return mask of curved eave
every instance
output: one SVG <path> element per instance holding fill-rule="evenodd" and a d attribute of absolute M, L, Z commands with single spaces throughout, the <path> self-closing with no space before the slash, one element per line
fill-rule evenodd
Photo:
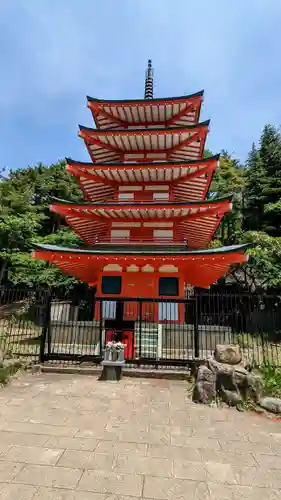
<path fill-rule="evenodd" d="M 164 128 L 162 127 L 150 129 L 146 128 L 126 129 L 110 130 L 102 130 L 84 126 L 80 124 L 78 126 L 81 134 L 85 133 L 94 136 L 105 135 L 130 135 L 128 136 L 137 135 L 153 135 L 158 133 L 162 134 L 169 133 L 174 133 L 176 134 L 183 133 L 189 130 L 191 131 L 195 129 L 204 128 L 209 127 L 210 120 L 205 120 L 205 121 L 183 127 L 170 127 Z"/>
<path fill-rule="evenodd" d="M 143 163 L 96 163 L 76 162 L 71 159 L 66 159 L 67 167 L 67 171 L 75 177 L 84 193 L 85 199 L 92 202 L 101 201 L 108 201 L 113 198 L 115 190 L 120 186 L 143 186 L 146 190 L 148 185 L 152 186 L 169 185 L 173 191 L 174 201 L 203 200 L 206 196 L 213 174 L 217 167 L 219 162 L 219 154 L 207 159 L 186 161 Z"/>
<path fill-rule="evenodd" d="M 143 128 L 102 130 L 79 126 L 79 135 L 84 141 L 91 157 L 92 161 L 96 163 L 105 162 L 113 163 L 122 161 L 126 162 L 135 161 L 139 162 L 146 161 L 184 161 L 200 159 L 203 153 L 206 139 L 209 129 L 210 120 L 207 121 L 182 127 Z"/>
<path fill-rule="evenodd" d="M 137 103 L 145 105 L 149 102 L 154 104 L 161 103 L 161 104 L 165 103 L 169 104 L 173 102 L 180 102 L 194 98 L 199 97 L 203 97 L 204 93 L 204 90 L 201 90 L 192 94 L 181 96 L 165 98 L 161 98 L 145 99 L 141 99 L 109 100 L 100 99 L 91 97 L 92 96 L 87 96 L 87 101 L 96 103 L 101 104 L 123 104 L 132 105 Z"/>
<path fill-rule="evenodd" d="M 124 222 L 132 224 L 136 222 L 144 224 L 148 222 L 157 226 L 158 221 L 164 223 L 173 222 L 173 237 L 177 240 L 187 241 L 190 248 L 206 248 L 224 215 L 231 210 L 231 204 L 228 198 L 225 200 L 208 202 L 178 203 L 142 203 L 130 204 L 118 203 L 120 204 L 107 203 L 99 204 L 95 203 L 79 205 L 72 205 L 68 203 L 52 203 L 51 210 L 65 217 L 66 221 L 81 239 L 89 245 L 94 245 L 103 240 L 105 236 L 112 229 L 111 222 L 117 222 L 123 224 Z"/>
<path fill-rule="evenodd" d="M 172 126 L 179 127 L 193 124 L 199 121 L 200 112 L 203 99 L 202 95 L 194 94 L 195 95 L 180 98 L 162 99 L 163 100 L 151 99 L 146 99 L 139 101 L 112 101 L 88 100 L 88 107 L 91 111 L 95 122 L 98 129 L 116 129 L 140 127 L 146 127 L 150 128 L 155 126 L 168 127 Z"/>
<path fill-rule="evenodd" d="M 33 257 L 54 264 L 59 267 L 62 272 L 75 277 L 87 283 L 96 283 L 107 264 L 118 264 L 123 271 L 126 271 L 128 266 L 132 264 L 139 266 L 139 271 L 141 271 L 143 266 L 150 265 L 154 271 L 159 271 L 162 264 L 171 264 L 176 266 L 186 282 L 196 287 L 207 288 L 227 272 L 230 265 L 242 263 L 247 260 L 247 256 L 245 252 L 247 245 L 236 245 L 214 249 L 201 250 L 179 249 L 153 249 L 149 251 L 143 248 L 139 249 L 134 249 L 126 248 L 122 250 L 115 248 L 104 250 L 92 249 L 94 250 L 78 249 L 61 247 L 53 245 L 35 245 Z M 134 278 L 138 281 L 138 277 L 134 273 Z"/>
<path fill-rule="evenodd" d="M 174 166 L 179 167 L 180 165 L 187 166 L 192 165 L 202 164 L 214 161 L 219 161 L 220 157 L 220 153 L 201 160 L 175 161 L 163 161 L 155 163 L 156 162 L 146 162 L 142 164 L 139 162 L 138 164 L 130 162 L 123 163 L 121 162 L 108 163 L 106 162 L 101 162 L 97 164 L 92 162 L 83 162 L 77 161 L 67 157 L 65 159 L 67 165 L 75 167 L 75 166 L 79 167 L 105 169 L 110 169 L 119 168 L 123 170 L 127 170 L 141 167 L 157 169 L 157 168 L 170 167 Z"/>
<path fill-rule="evenodd" d="M 226 246 L 217 248 L 201 249 L 176 248 L 170 247 L 167 255 L 167 249 L 158 248 L 154 248 L 150 250 L 141 248 L 137 249 L 131 249 L 127 247 L 123 249 L 118 249 L 112 248 L 100 250 L 97 248 L 89 249 L 77 248 L 63 247 L 55 245 L 41 244 L 33 244 L 35 251 L 40 250 L 45 252 L 66 254 L 75 255 L 103 256 L 126 255 L 128 256 L 133 255 L 145 256 L 146 255 L 173 256 L 195 256 L 199 257 L 203 256 L 227 254 L 239 252 L 245 252 L 250 246 L 249 244 L 245 244 Z"/>
<path fill-rule="evenodd" d="M 106 207 L 110 208 L 115 207 L 119 209 L 123 207 L 130 208 L 146 208 L 144 207 L 153 208 L 166 208 L 170 206 L 182 207 L 193 206 L 210 205 L 215 205 L 221 202 L 231 202 L 233 195 L 230 195 L 215 199 L 198 201 L 176 202 L 159 202 L 155 201 L 151 202 L 137 202 L 132 203 L 131 201 L 127 202 L 128 203 L 120 202 L 101 203 L 82 201 L 84 202 L 74 202 L 54 197 L 50 199 L 56 204 L 64 205 L 68 207 L 71 206 L 74 208 L 84 207 L 89 206 L 89 208 L 102 208 Z"/>

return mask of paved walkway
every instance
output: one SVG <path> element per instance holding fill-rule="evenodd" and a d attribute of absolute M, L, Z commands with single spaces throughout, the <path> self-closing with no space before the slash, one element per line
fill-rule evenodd
<path fill-rule="evenodd" d="M 281 425 L 248 413 L 240 413 L 234 410 L 208 408 L 194 404 L 187 399 L 186 383 L 173 381 L 126 379 L 117 384 L 101 382 L 90 376 L 44 374 L 25 376 L 0 391 L 0 500 L 132 500 L 143 499 L 176 500 L 181 499 L 242 500 L 246 499 L 265 500 L 281 499 Z"/>

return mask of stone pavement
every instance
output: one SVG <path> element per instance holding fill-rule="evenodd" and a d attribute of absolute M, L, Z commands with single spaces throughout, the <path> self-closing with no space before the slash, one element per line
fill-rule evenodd
<path fill-rule="evenodd" d="M 194 499 L 207 500 L 281 499 L 281 424 L 247 413 L 240 413 L 234 410 L 211 408 L 193 404 L 188 398 L 186 382 L 160 380 L 124 379 L 118 384 L 97 381 L 95 377 L 79 375 L 41 374 L 37 375 L 30 374 L 14 380 L 10 386 L 0 390 L 0 500 L 125 500 L 156 499 L 163 500 Z"/>

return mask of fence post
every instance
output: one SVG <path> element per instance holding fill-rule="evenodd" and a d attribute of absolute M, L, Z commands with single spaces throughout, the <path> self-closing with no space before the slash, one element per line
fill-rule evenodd
<path fill-rule="evenodd" d="M 139 337 L 138 342 L 139 358 L 143 357 L 142 356 L 141 349 L 142 351 L 142 324 L 143 306 L 142 308 L 143 303 L 141 300 L 139 303 Z"/>
<path fill-rule="evenodd" d="M 198 295 L 196 291 L 194 291 L 194 352 L 195 358 L 199 358 L 199 337 L 198 318 Z"/>
<path fill-rule="evenodd" d="M 100 298 L 99 301 L 99 332 L 100 350 L 100 357 L 102 358 L 103 339 L 103 302 Z"/>
<path fill-rule="evenodd" d="M 48 292 L 45 305 L 44 324 L 42 330 L 40 342 L 40 347 L 39 360 L 42 364 L 47 359 L 49 358 L 45 356 L 45 349 L 46 339 L 48 343 L 48 347 L 47 351 L 49 356 L 51 348 L 50 329 L 50 318 L 51 300 L 52 300 L 50 292 Z"/>

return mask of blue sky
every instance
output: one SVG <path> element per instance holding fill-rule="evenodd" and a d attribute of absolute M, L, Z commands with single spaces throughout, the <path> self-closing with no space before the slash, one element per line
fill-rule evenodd
<path fill-rule="evenodd" d="M 148 58 L 152 58 L 155 77 L 155 95 L 160 97 L 181 95 L 205 88 L 205 98 L 201 119 L 211 119 L 208 147 L 215 153 L 224 148 L 240 159 L 245 159 L 252 142 L 257 140 L 265 123 L 281 124 L 281 0 L 203 0 L 199 1 L 177 0 L 0 0 L 0 50 L 1 60 L 0 95 L 0 165 L 12 169 L 25 167 L 41 161 L 47 165 L 69 155 L 77 160 L 88 160 L 88 155 L 81 139 L 77 138 L 77 125 L 94 126 L 90 112 L 86 107 L 86 95 L 107 99 L 138 98 L 143 96 L 144 74 Z"/>

